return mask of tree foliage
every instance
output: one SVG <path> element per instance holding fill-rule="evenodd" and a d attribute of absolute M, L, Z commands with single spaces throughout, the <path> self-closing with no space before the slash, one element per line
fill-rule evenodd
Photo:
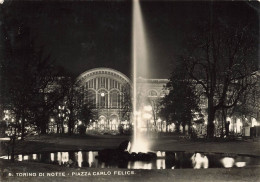
<path fill-rule="evenodd" d="M 176 68 L 172 73 L 166 86 L 165 89 L 169 91 L 169 92 L 163 99 L 161 103 L 163 107 L 162 108 L 160 112 L 161 115 L 165 116 L 168 120 L 168 124 L 173 122 L 176 126 L 178 131 L 179 130 L 179 126 L 182 125 L 184 129 L 186 125 L 190 126 L 193 119 L 199 112 L 200 114 L 199 101 L 199 96 L 197 92 L 196 94 L 196 85 L 195 85 L 193 80 L 188 78 L 185 71 L 184 70 L 183 64 L 179 64 Z"/>

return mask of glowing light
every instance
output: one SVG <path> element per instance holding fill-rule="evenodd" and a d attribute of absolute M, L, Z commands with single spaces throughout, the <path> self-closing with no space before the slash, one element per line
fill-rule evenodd
<path fill-rule="evenodd" d="M 28 154 L 27 156 L 26 154 L 23 158 L 24 160 L 28 160 L 29 158 Z"/>
<path fill-rule="evenodd" d="M 133 25 L 132 33 L 133 37 L 132 41 L 132 51 L 133 79 L 132 77 L 133 83 L 133 115 L 134 113 L 133 122 L 134 129 L 133 140 L 133 144 L 131 150 L 133 152 L 144 152 L 149 151 L 148 149 L 149 145 L 149 141 L 146 136 L 142 135 L 139 133 L 143 128 L 140 127 L 142 123 L 139 123 L 143 121 L 140 119 L 140 115 L 137 107 L 137 77 L 143 76 L 147 76 L 148 70 L 148 63 L 147 44 L 145 34 L 145 30 L 141 10 L 139 0 L 134 0 L 133 5 L 133 21 L 132 25 Z M 138 103 L 144 104 L 142 97 L 141 99 Z M 146 107 L 143 109 L 147 110 L 146 109 L 150 110 L 151 105 L 150 107 Z M 146 89 L 146 85 L 143 85 L 142 89 Z"/>
<path fill-rule="evenodd" d="M 52 163 L 54 160 L 54 153 L 52 153 L 50 154 L 51 158 Z"/>
<path fill-rule="evenodd" d="M 148 113 L 144 113 L 143 117 L 146 119 L 150 119 L 152 115 Z"/>
<path fill-rule="evenodd" d="M 0 159 L 8 159 L 8 156 L 1 156 Z"/>
<path fill-rule="evenodd" d="M 69 161 L 69 159 L 68 152 L 62 152 L 61 158 L 62 157 L 61 161 L 64 163 Z"/>
<path fill-rule="evenodd" d="M 61 158 L 61 152 L 59 152 L 57 153 L 57 157 L 59 164 L 60 165 L 61 165 L 61 161 L 62 163 Z"/>
<path fill-rule="evenodd" d="M 129 165 L 127 166 L 130 167 L 129 169 L 133 168 L 131 169 L 152 169 L 152 164 L 151 163 L 149 164 L 145 163 L 141 161 L 136 161 L 132 163 L 127 164 Z"/>
<path fill-rule="evenodd" d="M 91 150 L 88 154 L 88 162 L 90 166 L 91 166 L 94 161 L 94 155 L 92 151 Z"/>
<path fill-rule="evenodd" d="M 36 160 L 37 158 L 37 154 L 33 154 L 33 160 Z"/>
<path fill-rule="evenodd" d="M 246 162 L 237 162 L 235 163 L 236 167 L 245 167 L 246 166 Z"/>
<path fill-rule="evenodd" d="M 152 108 L 149 104 L 148 106 L 144 106 L 144 110 L 149 112 L 152 111 Z"/>
<path fill-rule="evenodd" d="M 254 117 L 252 120 L 252 127 L 257 126 L 259 125 Z"/>
<path fill-rule="evenodd" d="M 18 161 L 22 161 L 23 159 L 22 155 L 18 155 Z"/>
<path fill-rule="evenodd" d="M 195 153 L 191 158 L 193 166 L 194 169 L 207 168 L 208 168 L 209 162 L 208 158 L 206 156 L 202 155 L 199 153 Z"/>
<path fill-rule="evenodd" d="M 129 152 L 130 152 L 131 148 L 131 142 L 128 142 L 128 145 L 126 151 Z"/>
<path fill-rule="evenodd" d="M 241 131 L 241 129 L 243 125 L 240 119 L 238 119 L 237 122 L 237 132 L 240 133 Z"/>
<path fill-rule="evenodd" d="M 116 120 L 114 118 L 112 121 L 112 124 L 116 124 Z"/>
<path fill-rule="evenodd" d="M 162 155 L 161 151 L 157 151 L 156 155 L 158 156 L 156 157 L 161 157 Z"/>
<path fill-rule="evenodd" d="M 225 168 L 229 168 L 233 167 L 235 160 L 234 159 L 229 157 L 224 157 L 226 158 L 221 159 L 221 162 Z"/>
<path fill-rule="evenodd" d="M 101 97 L 104 97 L 105 95 L 106 94 L 102 92 L 101 95 Z"/>
<path fill-rule="evenodd" d="M 166 169 L 165 160 L 163 159 L 157 159 L 156 162 L 157 169 Z"/>
<path fill-rule="evenodd" d="M 78 166 L 81 167 L 82 167 L 83 158 L 82 157 L 82 152 L 80 150 L 78 153 Z"/>
<path fill-rule="evenodd" d="M 131 152 L 141 152 L 145 153 L 149 151 L 149 143 L 146 139 L 142 137 L 138 137 L 138 139 L 134 141 L 133 146 L 132 144 Z"/>
<path fill-rule="evenodd" d="M 144 168 L 142 169 L 152 169 L 152 164 L 150 163 L 146 164 L 144 164 Z"/>

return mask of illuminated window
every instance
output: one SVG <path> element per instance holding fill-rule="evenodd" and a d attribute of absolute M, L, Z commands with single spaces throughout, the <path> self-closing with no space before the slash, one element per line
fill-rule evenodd
<path fill-rule="evenodd" d="M 110 94 L 110 103 L 112 108 L 118 108 L 116 107 L 120 106 L 120 95 L 118 91 L 112 91 Z"/>
<path fill-rule="evenodd" d="M 102 90 L 98 92 L 98 106 L 102 108 L 104 108 L 108 106 L 108 94 L 106 90 Z"/>

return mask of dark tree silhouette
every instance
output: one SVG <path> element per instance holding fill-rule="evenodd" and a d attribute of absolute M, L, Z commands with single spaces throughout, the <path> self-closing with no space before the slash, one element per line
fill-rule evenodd
<path fill-rule="evenodd" d="M 254 81 L 253 76 L 257 68 L 257 61 L 258 34 L 255 26 L 247 22 L 254 22 L 246 16 L 238 20 L 230 18 L 220 13 L 219 9 L 212 3 L 209 19 L 201 23 L 198 29 L 198 33 L 189 39 L 189 45 L 187 45 L 187 52 L 184 53 L 182 59 L 186 65 L 186 70 L 191 78 L 200 86 L 207 100 L 208 123 L 207 128 L 207 136 L 211 138 L 214 136 L 214 122 L 216 111 L 224 109 L 229 109 L 237 105 L 240 98 L 244 93 L 249 91 L 254 86 Z"/>
<path fill-rule="evenodd" d="M 200 113 L 199 102 L 199 96 L 197 92 L 196 91 L 196 85 L 195 85 L 193 80 L 188 78 L 188 76 L 184 70 L 184 68 L 183 64 L 179 64 L 176 68 L 172 73 L 166 86 L 165 89 L 169 91 L 169 93 L 163 98 L 162 102 L 161 102 L 163 106 L 160 112 L 161 114 L 166 116 L 166 118 L 170 116 L 170 120 L 171 119 L 173 123 L 175 123 L 177 131 L 179 131 L 179 126 L 182 125 L 183 127 L 183 133 L 185 133 L 185 125 L 189 125 L 189 133 L 192 120 L 198 112 L 199 113 Z"/>

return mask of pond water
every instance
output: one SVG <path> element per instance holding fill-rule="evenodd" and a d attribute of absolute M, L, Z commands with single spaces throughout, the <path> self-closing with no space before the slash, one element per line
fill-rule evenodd
<path fill-rule="evenodd" d="M 63 166 L 72 167 L 109 168 L 141 169 L 169 169 L 192 168 L 196 169 L 203 168 L 224 168 L 245 167 L 256 166 L 260 167 L 260 157 L 231 154 L 207 153 L 198 153 L 176 152 L 160 151 L 156 151 L 157 158 L 150 161 L 141 161 L 111 160 L 102 161 L 99 159 L 97 159 L 98 151 L 64 151 L 62 152 L 46 152 L 31 154 L 24 154 L 16 155 L 15 157 L 17 161 L 21 161 L 36 162 L 52 164 Z M 0 158 L 8 159 L 8 156 L 1 156 Z"/>

